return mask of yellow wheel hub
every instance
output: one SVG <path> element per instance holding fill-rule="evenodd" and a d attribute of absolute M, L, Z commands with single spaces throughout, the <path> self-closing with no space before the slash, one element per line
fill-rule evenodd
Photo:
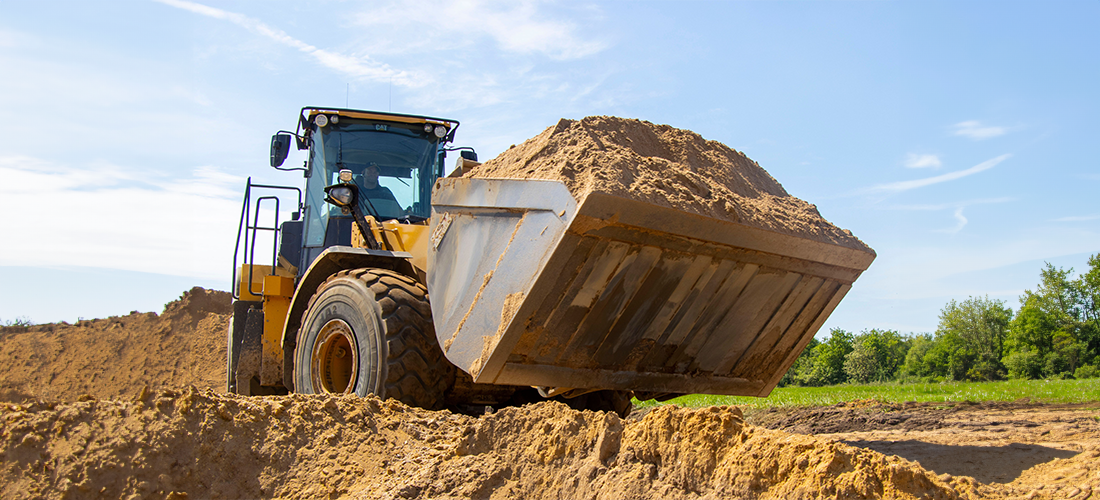
<path fill-rule="evenodd" d="M 314 389 L 319 392 L 330 393 L 353 393 L 358 375 L 358 349 L 352 329 L 347 323 L 339 319 L 334 319 L 327 322 L 320 330 L 311 355 L 311 378 Z"/>

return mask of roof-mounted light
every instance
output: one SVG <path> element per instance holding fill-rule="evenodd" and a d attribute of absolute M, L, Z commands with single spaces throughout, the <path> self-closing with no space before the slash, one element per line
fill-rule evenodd
<path fill-rule="evenodd" d="M 427 133 L 432 133 L 434 128 L 432 124 L 428 123 L 424 123 L 424 132 Z"/>
<path fill-rule="evenodd" d="M 324 127 L 328 125 L 329 121 L 327 116 L 323 114 L 317 114 L 313 122 L 319 127 Z"/>
<path fill-rule="evenodd" d="M 330 122 L 335 125 L 339 123 L 339 116 L 337 115 L 332 115 L 330 118 Z"/>
<path fill-rule="evenodd" d="M 447 128 L 442 125 L 437 125 L 434 129 L 434 133 L 436 137 L 441 138 L 445 137 L 447 133 Z"/>

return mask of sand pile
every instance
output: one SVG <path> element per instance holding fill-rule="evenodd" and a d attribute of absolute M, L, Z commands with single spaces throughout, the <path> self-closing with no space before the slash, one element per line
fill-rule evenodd
<path fill-rule="evenodd" d="M 223 394 L 225 330 L 229 311 L 227 294 L 195 288 L 163 312 L 56 325 L 0 328 L 0 378 L 11 399 L 34 396 L 70 402 L 0 403 L 0 498 L 422 498 L 752 499 L 847 498 L 927 499 L 983 498 L 1093 498 L 1100 494 L 1100 448 L 1090 444 L 1082 453 L 1029 468 L 1008 485 L 982 484 L 967 476 L 938 475 L 904 459 L 828 439 L 745 425 L 739 409 L 726 407 L 691 409 L 660 407 L 624 420 L 612 413 L 573 410 L 556 401 L 505 409 L 477 417 L 442 411 L 427 411 L 373 398 L 292 395 L 249 398 Z M 850 416 L 826 407 L 814 425 L 827 425 L 827 417 L 850 421 Z M 941 438 L 956 441 L 974 428 L 946 427 Z M 943 427 L 910 415 L 906 421 L 923 429 Z M 1070 433 L 1082 424 L 1051 414 Z M 871 427 L 898 425 L 876 420 Z"/>
<path fill-rule="evenodd" d="M 465 175 L 476 178 L 519 178 L 561 180 L 579 201 L 592 192 L 608 193 L 707 216 L 866 251 L 874 252 L 849 232 L 833 225 L 822 217 L 815 206 L 788 194 L 776 180 L 747 156 L 716 141 L 709 141 L 693 132 L 639 120 L 605 116 L 595 116 L 577 120 L 563 119 L 537 136 L 509 149 Z"/>
<path fill-rule="evenodd" d="M 0 400 L 15 401 L 30 398 L 71 401 L 84 394 L 97 397 L 132 396 L 145 387 L 180 387 L 192 384 L 198 387 L 225 390 L 226 331 L 231 310 L 229 293 L 196 288 L 182 294 L 180 299 L 166 305 L 163 314 L 133 312 L 127 316 L 80 321 L 73 325 L 64 323 L 17 327 L 0 327 Z"/>
<path fill-rule="evenodd" d="M 969 478 L 942 479 L 907 461 L 821 439 L 744 426 L 737 408 L 718 407 L 699 409 L 660 407 L 636 421 L 625 422 L 611 413 L 579 412 L 552 401 L 477 417 L 416 409 L 375 398 L 299 396 L 245 398 L 192 389 L 142 394 L 131 400 L 89 400 L 59 404 L 5 404 L 0 407 L 0 483 L 3 498 L 127 497 L 172 498 L 308 498 L 331 497 L 386 498 L 630 498 L 643 499 L 716 498 L 922 498 L 937 499 L 976 498 L 981 493 Z"/>

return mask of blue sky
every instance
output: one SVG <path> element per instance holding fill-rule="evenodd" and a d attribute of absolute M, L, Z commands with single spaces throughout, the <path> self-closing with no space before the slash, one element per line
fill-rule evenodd
<path fill-rule="evenodd" d="M 817 205 L 827 219 L 850 230 L 878 251 L 878 258 L 825 325 L 855 331 L 876 327 L 911 332 L 934 331 L 939 311 L 948 300 L 986 294 L 1016 308 L 1019 293 L 1035 286 L 1043 262 L 1083 269 L 1088 255 L 1100 252 L 1100 165 L 1093 150 L 1100 135 L 1100 4 L 1093 2 L 554 2 L 524 1 L 388 2 L 189 2 L 180 0 L 97 2 L 0 2 L 0 230 L 0 321 L 24 317 L 40 323 L 158 310 L 194 285 L 227 290 L 244 180 L 292 185 L 302 178 L 266 167 L 270 134 L 294 127 L 297 111 L 304 105 L 339 106 L 441 116 L 461 120 L 457 144 L 475 147 L 484 160 L 564 118 L 614 114 L 685 128 L 743 151 L 775 176 L 790 193 Z"/>

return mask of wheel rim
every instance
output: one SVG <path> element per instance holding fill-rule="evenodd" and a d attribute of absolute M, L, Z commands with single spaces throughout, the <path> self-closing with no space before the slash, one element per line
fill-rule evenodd
<path fill-rule="evenodd" d="M 353 331 L 347 323 L 339 319 L 334 319 L 327 322 L 319 332 L 311 358 L 311 380 L 316 391 L 327 393 L 353 393 L 358 375 L 358 349 Z"/>

